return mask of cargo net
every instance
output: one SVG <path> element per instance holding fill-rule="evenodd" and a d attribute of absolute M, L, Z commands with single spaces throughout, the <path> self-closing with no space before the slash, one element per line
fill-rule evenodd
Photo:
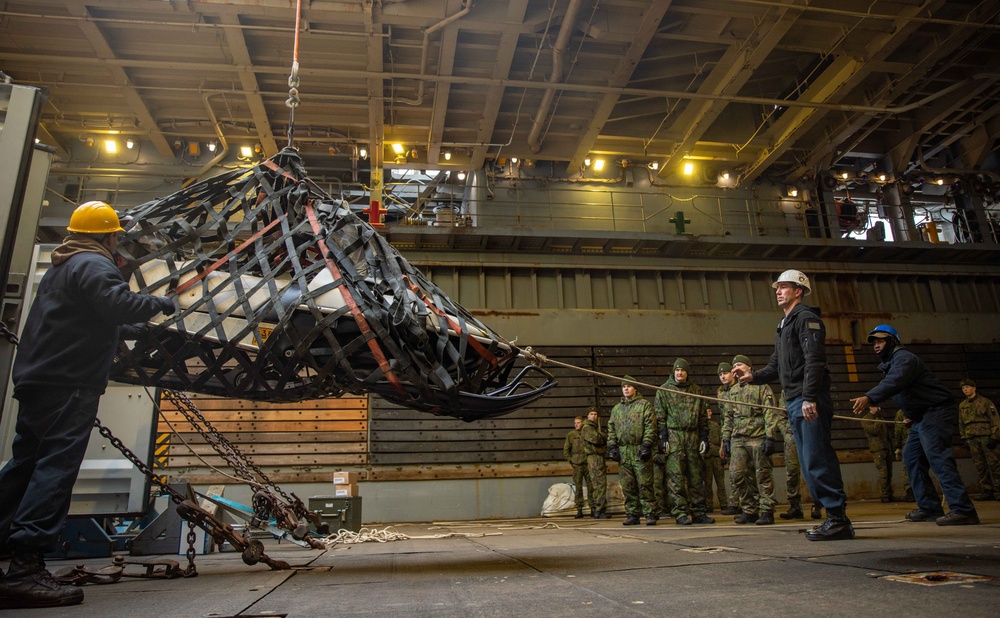
<path fill-rule="evenodd" d="M 470 421 L 505 414 L 535 400 L 555 384 L 550 374 L 530 364 L 511 376 L 520 352 L 442 292 L 341 201 L 330 197 L 308 178 L 296 151 L 287 149 L 251 169 L 226 173 L 129 210 L 123 219 L 127 231 L 118 246 L 126 264 L 122 268 L 133 290 L 157 295 L 176 294 L 180 309 L 174 316 L 157 316 L 133 346 L 122 345 L 114 371 L 115 380 L 226 397 L 285 402 L 370 392 L 407 407 Z"/>

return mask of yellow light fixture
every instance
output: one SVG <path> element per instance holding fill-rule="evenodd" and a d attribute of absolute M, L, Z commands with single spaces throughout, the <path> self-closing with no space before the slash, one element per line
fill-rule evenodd
<path fill-rule="evenodd" d="M 936 180 L 936 184 L 940 186 L 944 184 L 944 180 L 940 178 Z"/>
<path fill-rule="evenodd" d="M 404 152 L 404 148 L 402 144 L 398 143 L 394 143 L 393 145 L 392 143 L 392 149 L 394 153 L 398 155 L 402 155 Z"/>
<path fill-rule="evenodd" d="M 251 146 L 240 146 L 240 156 L 245 159 L 250 159 L 253 155 L 253 150 Z"/>
<path fill-rule="evenodd" d="M 841 175 L 841 176 L 843 180 L 847 180 L 849 177 L 849 176 L 848 172 L 843 172 Z"/>
<path fill-rule="evenodd" d="M 788 196 L 794 198 L 798 196 L 798 189 L 795 187 L 788 187 Z"/>
<path fill-rule="evenodd" d="M 112 139 L 108 139 L 104 141 L 105 150 L 109 154 L 113 154 L 117 153 L 117 142 Z"/>
<path fill-rule="evenodd" d="M 599 172 L 603 170 L 605 163 L 606 162 L 602 159 L 598 159 L 594 161 L 594 170 Z"/>
<path fill-rule="evenodd" d="M 684 165 L 683 170 L 684 175 L 689 176 L 693 174 L 694 169 L 694 165 L 690 162 L 686 162 Z"/>

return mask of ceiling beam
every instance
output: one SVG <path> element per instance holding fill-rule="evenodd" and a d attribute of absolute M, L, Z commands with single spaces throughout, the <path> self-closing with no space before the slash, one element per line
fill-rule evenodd
<path fill-rule="evenodd" d="M 642 58 L 673 0 L 655 0 L 645 11 L 636 29 L 635 36 L 608 80 L 608 85 L 614 87 L 622 87 L 626 86 Z M 579 170 L 590 152 L 621 97 L 621 94 L 610 93 L 603 95 L 597 106 L 587 127 L 576 148 L 567 167 L 571 171 Z"/>
<path fill-rule="evenodd" d="M 435 165 L 439 162 L 451 87 L 451 83 L 440 83 L 435 86 L 431 118 L 428 137 L 426 162 L 431 165 Z M 442 75 L 451 75 L 453 71 L 459 30 L 458 26 L 445 27 L 441 35 L 441 39 L 437 74 Z M 457 14 L 461 6 L 448 10 L 449 15 Z"/>
<path fill-rule="evenodd" d="M 112 75 L 112 79 L 118 83 L 122 90 L 123 95 L 130 110 L 135 113 L 140 126 L 144 130 L 161 157 L 174 158 L 176 154 L 159 128 L 151 112 L 138 92 L 132 87 L 130 77 L 123 67 L 113 62 L 118 59 L 103 33 L 96 24 L 89 21 L 81 21 L 78 25 L 81 31 L 90 43 L 96 56 Z M 67 3 L 66 8 L 72 15 L 89 20 L 91 16 L 88 8 L 81 4 Z"/>
<path fill-rule="evenodd" d="M 278 148 L 262 97 L 257 79 L 253 69 L 253 62 L 247 46 L 243 31 L 239 28 L 240 24 L 239 16 L 234 14 L 223 14 L 222 21 L 225 26 L 225 35 L 235 68 L 239 77 L 243 90 L 247 91 L 246 99 L 257 131 L 258 136 L 266 157 L 272 156 L 278 152 Z"/>
<path fill-rule="evenodd" d="M 699 92 L 719 94 L 738 94 L 753 75 L 793 26 L 803 11 L 782 9 L 758 23 L 755 36 L 736 44 L 731 45 L 699 88 Z M 659 170 L 658 175 L 664 177 L 674 172 L 700 139 L 728 106 L 725 100 L 690 102 L 671 125 L 683 131 L 683 137 L 676 144 L 671 155 Z"/>
<path fill-rule="evenodd" d="M 384 68 L 381 14 L 381 3 L 377 3 L 372 0 L 364 0 L 365 31 L 367 35 L 367 76 L 369 131 L 369 156 L 372 170 L 383 168 L 384 134 L 384 83 L 380 75 Z"/>

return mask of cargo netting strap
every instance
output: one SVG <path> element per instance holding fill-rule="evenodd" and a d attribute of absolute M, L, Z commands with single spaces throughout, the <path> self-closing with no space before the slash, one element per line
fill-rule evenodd
<path fill-rule="evenodd" d="M 248 170 L 235 170 L 189 186 L 174 194 L 126 211 L 127 230 L 118 247 L 127 264 L 123 269 L 134 290 L 158 295 L 175 294 L 179 310 L 170 317 L 158 316 L 133 347 L 122 346 L 114 371 L 116 380 L 211 395 L 280 402 L 375 392 L 402 406 L 472 420 L 503 414 L 536 399 L 555 382 L 542 370 L 544 384 L 534 387 L 522 381 L 525 371 L 510 379 L 520 350 L 486 326 L 413 267 L 345 202 L 333 198 L 308 178 L 296 150 L 288 149 Z"/>

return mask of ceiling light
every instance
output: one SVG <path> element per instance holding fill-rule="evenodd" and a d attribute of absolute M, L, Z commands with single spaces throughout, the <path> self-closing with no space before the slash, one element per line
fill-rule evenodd
<path fill-rule="evenodd" d="M 209 151 L 213 153 L 217 151 L 218 143 L 214 140 L 212 140 L 207 143 L 207 147 Z"/>
<path fill-rule="evenodd" d="M 597 159 L 594 163 L 594 170 L 599 172 L 603 170 L 605 163 L 606 162 L 602 159 Z"/>
<path fill-rule="evenodd" d="M 463 180 L 466 178 L 466 174 L 463 170 L 463 172 L 459 172 L 457 176 L 459 180 Z"/>
<path fill-rule="evenodd" d="M 936 180 L 936 184 L 939 185 L 939 186 L 944 184 L 944 180 L 940 178 Z"/>
<path fill-rule="evenodd" d="M 124 140 L 126 141 L 125 142 L 126 148 L 130 150 L 134 148 L 135 144 L 135 140 L 133 138 L 129 137 Z"/>
<path fill-rule="evenodd" d="M 653 161 L 648 164 L 649 169 L 654 170 L 658 170 L 659 166 L 659 165 L 657 161 Z"/>
<path fill-rule="evenodd" d="M 254 153 L 258 154 L 262 154 L 263 149 L 262 145 L 259 142 L 254 144 L 253 149 Z"/>
<path fill-rule="evenodd" d="M 686 162 L 684 165 L 683 170 L 684 175 L 689 176 L 693 174 L 694 169 L 694 165 L 690 162 Z"/>
<path fill-rule="evenodd" d="M 788 196 L 794 198 L 798 196 L 798 190 L 795 186 L 790 186 L 787 190 Z"/>
<path fill-rule="evenodd" d="M 887 178 L 886 174 L 880 174 L 878 177 L 880 182 L 885 182 Z"/>
<path fill-rule="evenodd" d="M 366 159 L 368 154 L 367 149 L 363 148 L 359 148 L 359 155 L 362 159 Z"/>
<path fill-rule="evenodd" d="M 450 161 L 452 156 L 451 152 L 449 151 L 445 151 L 443 156 L 446 161 Z"/>
<path fill-rule="evenodd" d="M 95 142 L 93 137 L 86 137 L 84 141 L 85 141 L 86 145 L 88 148 L 93 147 Z"/>
<path fill-rule="evenodd" d="M 402 155 L 404 151 L 404 148 L 402 144 L 398 143 L 394 143 L 393 145 L 392 143 L 392 149 L 394 153 L 398 155 Z"/>
<path fill-rule="evenodd" d="M 240 156 L 245 159 L 250 159 L 253 155 L 253 150 L 251 146 L 241 146 L 240 151 Z"/>
<path fill-rule="evenodd" d="M 410 153 L 411 158 L 415 158 L 414 159 L 418 158 L 419 154 L 417 149 L 413 148 Z"/>
<path fill-rule="evenodd" d="M 514 157 L 513 157 L 510 159 L 511 163 L 516 165 L 518 162 L 518 158 Z"/>
<path fill-rule="evenodd" d="M 108 139 L 104 141 L 105 150 L 109 154 L 115 154 L 117 151 L 117 142 L 112 139 Z"/>
<path fill-rule="evenodd" d="M 179 151 L 181 150 L 183 146 L 183 141 L 179 138 L 175 138 L 173 142 L 173 147 L 175 151 Z"/>
<path fill-rule="evenodd" d="M 585 158 L 584 161 L 584 167 L 589 167 L 591 164 L 591 159 L 589 158 Z"/>
<path fill-rule="evenodd" d="M 848 172 L 844 172 L 840 175 L 843 180 L 847 180 L 849 178 L 849 174 Z"/>
<path fill-rule="evenodd" d="M 727 181 L 730 179 L 730 175 L 729 172 L 723 172 L 722 177 L 722 179 Z"/>

